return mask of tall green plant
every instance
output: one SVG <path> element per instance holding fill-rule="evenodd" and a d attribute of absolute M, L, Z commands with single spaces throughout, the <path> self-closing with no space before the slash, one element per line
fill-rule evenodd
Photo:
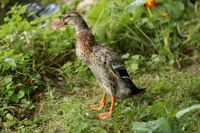
<path fill-rule="evenodd" d="M 140 0 L 133 1 L 132 3 L 126 2 L 114 1 L 110 1 L 100 0 L 92 9 L 87 16 L 88 21 L 93 25 L 93 31 L 96 35 L 99 40 L 103 41 L 116 48 L 121 52 L 124 53 L 128 52 L 132 54 L 136 54 L 145 55 L 146 57 L 150 57 L 154 54 L 158 55 L 165 58 L 165 62 L 173 65 L 177 57 L 177 53 L 178 49 L 182 47 L 180 43 L 177 42 L 177 40 L 183 41 L 185 38 L 181 36 L 179 31 L 177 30 L 182 23 L 179 19 L 183 15 L 185 10 L 185 6 L 183 1 L 157 1 L 157 5 L 150 9 L 144 8 L 144 4 L 147 0 L 140 1 Z"/>
<path fill-rule="evenodd" d="M 58 68 L 59 68 L 66 62 L 74 57 L 72 53 L 73 43 L 74 39 L 72 35 L 75 34 L 73 30 L 69 28 L 64 31 L 53 31 L 49 28 L 50 23 L 48 22 L 49 18 L 48 16 L 41 18 L 37 18 L 33 21 L 29 21 L 26 16 L 30 16 L 25 13 L 28 5 L 23 6 L 19 5 L 15 5 L 8 13 L 4 24 L 0 26 L 0 32 L 1 30 L 0 38 L 1 42 L 0 51 L 0 80 L 1 78 L 0 87 L 0 109 L 3 120 L 7 120 L 6 114 L 16 116 L 21 113 L 18 109 L 14 110 L 18 106 L 23 106 L 28 109 L 32 109 L 32 101 L 38 101 L 39 99 L 40 92 L 44 90 L 49 84 L 47 79 L 50 78 L 54 80 L 59 76 Z M 4 109 L 6 105 L 8 108 Z M 14 106 L 13 109 L 9 107 Z"/>

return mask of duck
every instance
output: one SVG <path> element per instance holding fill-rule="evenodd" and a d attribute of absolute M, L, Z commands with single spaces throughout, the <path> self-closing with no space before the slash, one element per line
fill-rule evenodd
<path fill-rule="evenodd" d="M 116 99 L 125 99 L 138 94 L 144 91 L 146 89 L 141 89 L 137 87 L 136 86 L 131 79 L 130 75 L 128 73 L 123 60 L 120 55 L 107 45 L 104 44 L 104 45 L 96 41 L 95 36 L 93 35 L 91 30 L 86 22 L 82 16 L 78 12 L 74 11 L 71 11 L 67 13 L 63 15 L 62 15 L 59 21 L 53 28 L 54 29 L 59 29 L 64 26 L 66 25 L 70 25 L 74 27 L 75 27 L 76 35 L 76 55 L 85 63 L 86 63 L 89 68 L 95 77 L 100 87 L 103 91 L 103 95 L 100 104 L 96 105 L 90 105 L 89 107 L 92 109 L 97 109 L 101 110 L 105 107 L 106 103 L 106 96 L 109 95 L 111 96 L 111 104 L 110 108 L 108 112 L 104 112 L 96 115 L 97 117 L 98 118 L 103 120 L 108 118 L 111 117 L 114 111 Z"/>

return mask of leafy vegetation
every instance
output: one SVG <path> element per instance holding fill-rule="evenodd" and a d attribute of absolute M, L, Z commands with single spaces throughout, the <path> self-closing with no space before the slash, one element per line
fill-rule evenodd
<path fill-rule="evenodd" d="M 199 117 L 199 111 L 198 109 L 188 113 L 178 119 L 175 117 L 177 112 L 194 104 L 199 104 L 199 89 L 197 89 L 200 85 L 200 78 L 197 74 L 187 70 L 178 71 L 169 67 L 166 67 L 158 72 L 138 74 L 134 77 L 136 83 L 141 86 L 148 86 L 146 92 L 142 95 L 127 99 L 122 101 L 118 100 L 116 105 L 116 109 L 112 118 L 102 121 L 97 119 L 95 115 L 101 111 L 94 111 L 89 109 L 88 105 L 99 102 L 101 98 L 101 91 L 96 83 L 89 86 L 76 86 L 75 90 L 69 92 L 63 91 L 59 91 L 59 88 L 54 88 L 48 91 L 42 101 L 37 104 L 36 114 L 32 120 L 26 119 L 19 122 L 18 131 L 21 132 L 29 132 L 33 131 L 40 132 L 108 132 L 134 132 L 138 131 L 143 133 L 145 129 L 151 130 L 157 132 L 161 129 L 160 133 L 165 133 L 166 130 L 171 131 L 168 133 L 176 133 L 174 132 L 182 133 L 183 131 L 187 133 L 197 132 L 200 128 Z M 109 110 L 110 100 L 108 97 L 107 107 L 103 111 Z"/>
<path fill-rule="evenodd" d="M 66 48 L 72 47 L 72 43 L 73 39 L 66 40 L 65 36 L 59 32 L 55 31 L 55 32 L 50 31 L 49 28 L 45 28 L 41 29 L 41 25 L 46 18 L 39 19 L 29 22 L 26 18 L 22 17 L 26 10 L 26 6 L 14 6 L 8 14 L 9 16 L 5 18 L 5 24 L 1 26 L 1 33 L 0 38 L 2 38 L 1 53 L 1 62 L 0 66 L 1 70 L 1 100 L 5 107 L 3 110 L 2 118 L 5 119 L 3 114 L 15 114 L 16 111 L 15 108 L 10 108 L 10 105 L 15 105 L 23 107 L 32 109 L 32 100 L 36 100 L 38 94 L 42 91 L 50 84 L 46 77 L 58 75 L 55 68 L 60 68 L 58 67 L 66 62 L 62 62 L 68 58 L 70 52 Z M 65 31 L 67 35 L 73 33 L 70 29 Z M 51 38 L 47 37 L 51 36 Z"/>
<path fill-rule="evenodd" d="M 200 82 L 199 74 L 200 52 L 200 27 L 199 23 L 200 19 L 200 3 L 197 1 L 192 5 L 182 0 L 166 1 L 161 0 L 157 1 L 155 6 L 151 8 L 144 7 L 146 0 L 125 1 L 119 0 L 110 1 L 100 0 L 96 5 L 92 7 L 85 13 L 85 17 L 98 41 L 103 42 L 109 45 L 121 54 L 125 61 L 131 75 L 135 74 L 134 78 L 139 86 L 145 86 L 147 89 L 145 94 L 119 102 L 112 118 L 105 121 L 100 121 L 94 118 L 96 112 L 92 112 L 86 107 L 90 103 L 97 102 L 99 98 L 100 90 L 88 68 L 80 61 L 75 57 L 75 38 L 74 29 L 67 27 L 60 31 L 54 31 L 50 29 L 51 21 L 59 15 L 75 7 L 78 1 L 72 2 L 71 5 L 63 6 L 59 14 L 52 17 L 47 16 L 42 18 L 37 18 L 31 21 L 27 19 L 34 13 L 29 14 L 25 14 L 27 6 L 15 5 L 8 13 L 4 24 L 0 26 L 0 117 L 0 128 L 4 132 L 10 132 L 14 131 L 23 132 L 56 132 L 115 132 L 119 131 L 124 132 L 163 132 L 167 130 L 172 133 L 177 132 L 196 132 L 200 131 L 199 111 L 194 111 L 185 115 L 178 119 L 174 117 L 178 111 L 200 102 L 199 92 Z"/>

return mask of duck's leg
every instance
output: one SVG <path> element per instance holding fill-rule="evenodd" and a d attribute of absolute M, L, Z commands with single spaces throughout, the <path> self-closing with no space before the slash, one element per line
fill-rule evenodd
<path fill-rule="evenodd" d="M 106 104 L 106 95 L 107 95 L 104 91 L 102 98 L 99 109 L 102 110 Z"/>
<path fill-rule="evenodd" d="M 93 109 L 97 109 L 102 110 L 106 104 L 106 95 L 107 95 L 104 91 L 101 102 L 100 101 L 100 105 L 90 105 L 90 108 Z"/>
<path fill-rule="evenodd" d="M 112 96 L 112 100 L 111 105 L 109 112 L 101 113 L 97 115 L 98 118 L 103 120 L 108 118 L 111 117 L 112 114 L 114 110 L 115 105 L 115 101 L 116 97 L 114 96 Z"/>

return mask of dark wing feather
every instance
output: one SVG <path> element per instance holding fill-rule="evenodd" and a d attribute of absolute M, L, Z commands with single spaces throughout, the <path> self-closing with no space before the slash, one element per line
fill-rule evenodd
<path fill-rule="evenodd" d="M 123 88 L 128 88 L 132 91 L 131 92 L 132 95 L 140 93 L 140 92 L 144 90 L 142 89 L 138 89 L 134 83 L 132 81 L 125 67 L 126 66 L 122 66 L 114 69 L 119 75 L 122 80 L 123 81 L 119 81 L 119 84 L 122 84 L 119 86 L 125 87 Z"/>

